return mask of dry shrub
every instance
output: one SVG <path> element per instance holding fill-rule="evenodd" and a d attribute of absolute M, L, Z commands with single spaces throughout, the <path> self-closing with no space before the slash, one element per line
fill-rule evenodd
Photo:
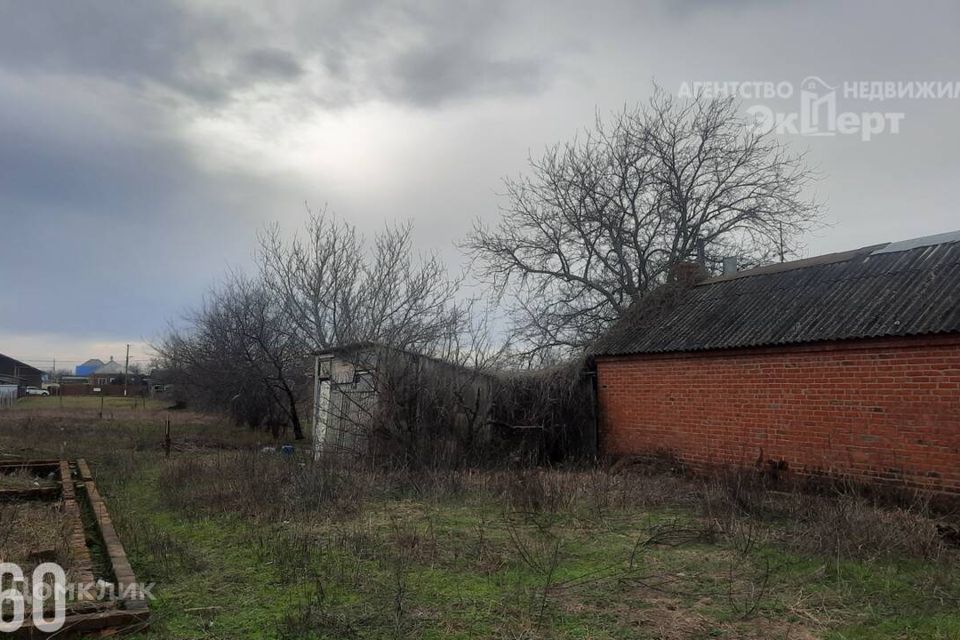
<path fill-rule="evenodd" d="M 188 514 L 231 513 L 252 517 L 284 518 L 297 513 L 319 510 L 349 514 L 358 510 L 369 490 L 367 477 L 332 465 L 300 462 L 273 454 L 246 451 L 218 453 L 214 456 L 188 456 L 171 460 L 162 470 L 160 480 L 165 502 L 171 507 Z"/>
<path fill-rule="evenodd" d="M 604 470 L 594 470 L 586 474 L 585 492 L 589 503 L 599 510 L 623 510 L 639 508 L 653 508 L 668 505 L 684 506 L 695 503 L 696 486 L 687 479 L 673 475 L 657 475 L 642 473 L 611 473 Z"/>
<path fill-rule="evenodd" d="M 592 379 L 583 375 L 583 363 L 579 360 L 537 370 L 508 370 L 495 367 L 492 362 L 483 363 L 445 360 L 386 346 L 363 343 L 338 350 L 336 363 L 347 364 L 332 384 L 327 444 L 366 459 L 375 458 L 384 468 L 410 468 L 418 470 L 456 469 L 479 466 L 502 467 L 506 464 L 530 466 L 542 463 L 589 459 L 595 455 L 595 419 L 592 400 Z"/>
<path fill-rule="evenodd" d="M 508 502 L 515 510 L 525 512 L 549 512 L 553 513 L 569 510 L 577 499 L 577 488 L 569 482 L 569 476 L 538 469 L 520 470 L 509 475 L 505 484 L 504 491 Z"/>
<path fill-rule="evenodd" d="M 933 560 L 939 559 L 946 551 L 935 521 L 923 514 L 900 508 L 880 508 L 857 496 L 841 495 L 834 498 L 812 496 L 805 500 L 809 505 L 789 528 L 793 534 L 788 542 L 790 546 L 799 550 L 862 559 L 909 556 Z"/>
<path fill-rule="evenodd" d="M 693 504 L 695 497 L 693 492 L 696 487 L 684 478 L 630 473 L 613 473 L 600 469 L 578 469 L 520 468 L 509 471 L 488 471 L 475 474 L 467 483 L 476 489 L 495 496 L 515 510 L 529 512 L 575 513 L 579 516 L 592 515 L 602 517 L 605 513 L 672 505 Z"/>
<path fill-rule="evenodd" d="M 585 363 L 580 357 L 565 362 L 535 370 L 505 371 L 499 373 L 493 388 L 494 401 L 491 407 L 489 419 L 492 424 L 504 427 L 498 437 L 500 446 L 491 449 L 498 459 L 510 458 L 519 463 L 535 463 L 589 460 L 596 456 L 596 419 L 592 397 L 594 392 L 592 379 L 584 375 Z M 531 442 L 528 437 L 516 438 L 523 431 L 510 435 L 511 428 L 519 425 L 535 426 L 536 438 Z"/>
<path fill-rule="evenodd" d="M 348 468 L 331 460 L 304 462 L 270 453 L 225 450 L 214 455 L 175 457 L 164 466 L 159 479 L 165 503 L 186 514 L 230 513 L 283 520 L 301 513 L 357 514 L 368 500 L 409 498 L 430 501 L 462 501 L 468 498 L 491 499 L 514 512 L 557 514 L 588 518 L 647 508 L 692 507 L 735 548 L 772 544 L 800 552 L 861 559 L 908 556 L 935 560 L 947 552 L 935 520 L 921 507 L 884 508 L 857 494 L 818 495 L 772 489 L 766 480 L 752 472 L 731 473 L 701 482 L 672 474 L 656 474 L 634 464 L 615 473 L 600 469 L 549 469 L 479 470 Z"/>
<path fill-rule="evenodd" d="M 20 565 L 27 574 L 36 566 L 44 562 L 57 562 L 69 572 L 73 571 L 73 558 L 68 542 L 69 523 L 55 502 L 25 501 L 11 503 L 0 503 L 0 562 L 11 562 Z"/>
<path fill-rule="evenodd" d="M 852 489 L 825 495 L 771 489 L 764 478 L 754 473 L 742 471 L 719 475 L 704 484 L 699 494 L 700 506 L 704 516 L 716 522 L 731 540 L 737 538 L 747 525 L 764 531 L 763 537 L 769 542 L 773 539 L 791 549 L 802 552 L 861 559 L 871 559 L 883 557 L 913 557 L 937 560 L 946 550 L 936 522 L 921 503 L 912 507 L 886 507 L 876 504 Z"/>

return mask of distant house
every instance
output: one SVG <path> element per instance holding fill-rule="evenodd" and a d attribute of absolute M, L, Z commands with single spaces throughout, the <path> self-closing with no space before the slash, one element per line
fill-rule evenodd
<path fill-rule="evenodd" d="M 75 376 L 80 377 L 87 377 L 93 374 L 98 369 L 104 365 L 104 362 L 98 359 L 93 358 L 75 367 Z"/>
<path fill-rule="evenodd" d="M 0 383 L 22 387 L 35 387 L 40 388 L 43 380 L 44 372 L 34 367 L 6 355 L 0 354 Z"/>
<path fill-rule="evenodd" d="M 149 393 L 153 395 L 173 393 L 173 382 L 176 377 L 174 371 L 167 369 L 154 368 L 150 372 L 144 379 L 149 388 Z"/>
<path fill-rule="evenodd" d="M 89 375 L 91 382 L 94 386 L 99 386 L 113 384 L 121 382 L 124 372 L 124 366 L 114 360 L 112 356 L 110 360 L 99 367 Z"/>
<path fill-rule="evenodd" d="M 637 302 L 591 349 L 597 374 L 601 452 L 612 456 L 668 453 L 693 468 L 732 464 L 810 475 L 842 475 L 912 487 L 960 493 L 960 231 L 855 250 L 668 285 Z"/>

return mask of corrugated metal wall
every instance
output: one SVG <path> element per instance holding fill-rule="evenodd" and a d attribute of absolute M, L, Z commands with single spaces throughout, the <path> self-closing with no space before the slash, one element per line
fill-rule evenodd
<path fill-rule="evenodd" d="M 16 402 L 18 389 L 17 385 L 0 385 L 0 408 L 6 408 L 11 406 Z"/>

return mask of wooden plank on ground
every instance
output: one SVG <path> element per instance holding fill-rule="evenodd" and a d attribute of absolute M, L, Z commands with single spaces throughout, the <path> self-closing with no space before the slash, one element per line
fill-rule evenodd
<path fill-rule="evenodd" d="M 120 632 L 126 629 L 133 630 L 141 630 L 147 627 L 149 620 L 149 610 L 132 610 L 132 611 L 115 609 L 98 612 L 68 615 L 64 625 L 60 631 L 50 633 L 39 631 L 33 626 L 32 621 L 27 621 L 18 631 L 13 633 L 12 637 L 24 640 L 32 640 L 51 637 L 60 638 L 74 637 L 79 634 L 109 629 Z"/>

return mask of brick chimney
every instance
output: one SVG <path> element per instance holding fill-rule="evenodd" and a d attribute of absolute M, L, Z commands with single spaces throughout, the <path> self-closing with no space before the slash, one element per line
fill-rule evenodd
<path fill-rule="evenodd" d="M 695 262 L 688 261 L 685 261 L 674 264 L 670 271 L 669 278 L 669 282 L 679 284 L 683 286 L 692 286 L 706 279 L 709 275 L 705 267 Z"/>

